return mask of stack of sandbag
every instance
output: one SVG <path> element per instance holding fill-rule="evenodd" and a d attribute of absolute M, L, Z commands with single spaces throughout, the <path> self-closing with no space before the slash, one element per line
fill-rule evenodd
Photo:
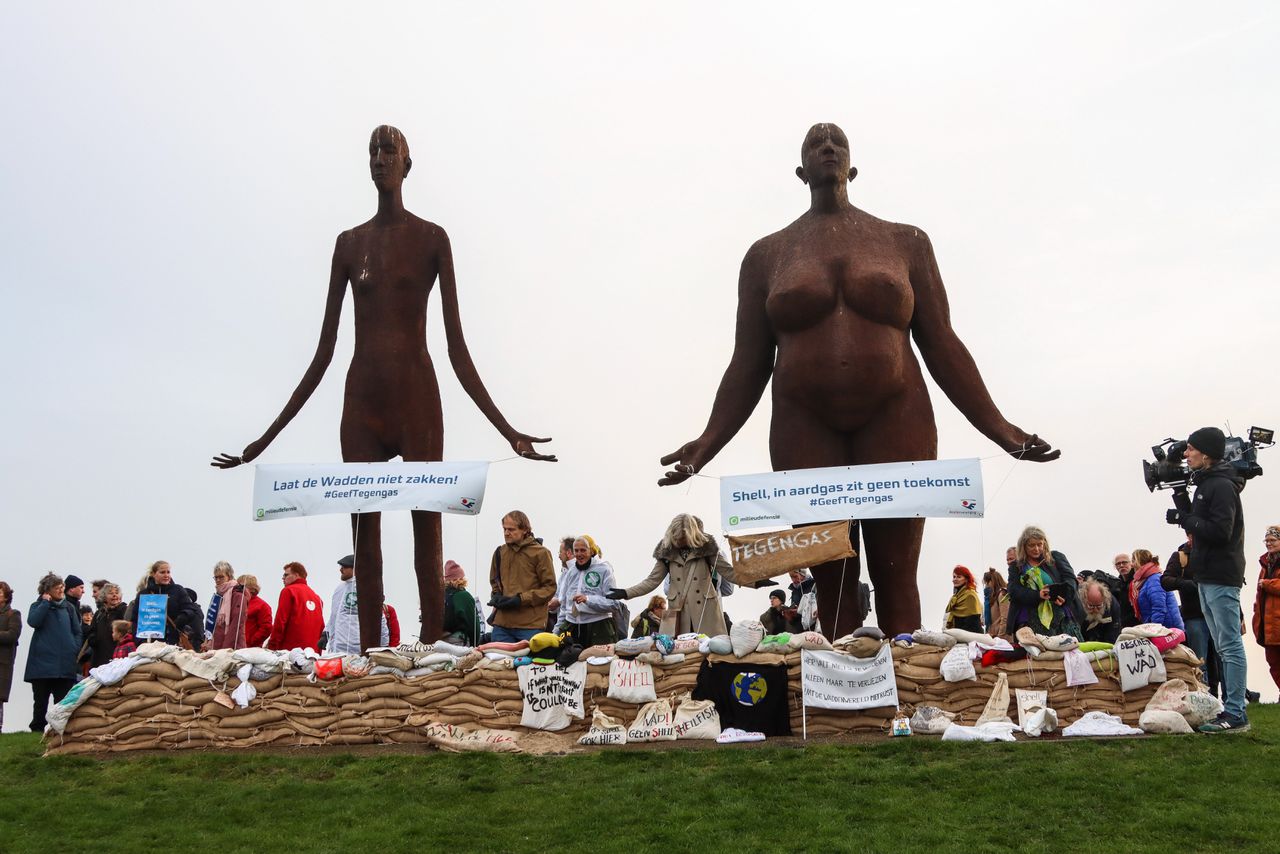
<path fill-rule="evenodd" d="M 1000 673 L 1006 673 L 1010 692 L 1019 688 L 1046 690 L 1048 707 L 1054 709 L 1063 725 L 1073 722 L 1088 711 L 1100 711 L 1119 716 L 1126 724 L 1135 725 L 1159 686 L 1150 684 L 1125 692 L 1121 690 L 1116 659 L 1105 655 L 1089 662 L 1098 681 L 1094 684 L 1067 686 L 1062 652 L 1044 651 L 1036 657 L 985 667 L 975 660 L 975 679 L 950 683 L 943 678 L 940 666 L 949 649 L 922 643 L 907 646 L 894 646 L 893 651 L 900 704 L 909 713 L 921 705 L 934 706 L 955 713 L 957 722 L 973 723 L 984 710 Z M 1180 679 L 1190 686 L 1198 686 L 1199 661 L 1186 646 L 1178 646 L 1162 654 L 1169 679 Z"/>

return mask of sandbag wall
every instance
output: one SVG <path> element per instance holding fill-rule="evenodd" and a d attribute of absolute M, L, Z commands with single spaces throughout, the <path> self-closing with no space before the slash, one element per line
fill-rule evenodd
<path fill-rule="evenodd" d="M 234 677 L 218 687 L 167 662 L 151 662 L 135 668 L 119 685 L 102 687 L 73 713 L 63 735 L 46 735 L 47 752 L 61 754 L 192 748 L 427 743 L 422 727 L 430 723 L 471 725 L 518 731 L 523 706 L 515 670 L 485 667 L 465 672 L 447 671 L 409 678 L 386 674 L 315 683 L 300 675 L 279 675 L 253 683 L 259 692 L 247 709 L 229 708 L 214 700 L 220 689 L 230 693 L 239 683 Z M 908 715 L 919 705 L 933 705 L 957 713 L 957 723 L 973 723 L 984 708 L 999 671 L 1008 672 L 1011 701 L 1014 687 L 1045 689 L 1064 726 L 1092 709 L 1113 713 L 1133 725 L 1155 689 L 1154 685 L 1123 693 L 1114 674 L 1114 659 L 1093 663 L 1100 680 L 1095 686 L 1067 687 L 1061 661 L 1025 661 L 977 669 L 978 680 L 949 684 L 938 672 L 945 649 L 919 645 L 893 649 L 901 710 Z M 810 709 L 807 716 L 808 733 L 814 735 L 886 732 L 897 710 L 888 707 L 851 712 Z M 561 732 L 566 749 L 588 728 L 593 707 L 629 723 L 640 707 L 608 698 L 608 665 L 589 665 L 583 700 L 586 716 Z M 756 653 L 741 659 L 711 654 L 710 660 L 788 666 L 791 724 L 795 735 L 801 733 L 801 653 Z M 678 664 L 654 667 L 655 691 L 661 698 L 694 691 L 703 655 L 691 654 Z M 1167 675 L 1197 686 L 1197 660 L 1184 646 L 1166 653 Z M 1016 706 L 1011 702 L 1010 717 L 1016 717 Z"/>

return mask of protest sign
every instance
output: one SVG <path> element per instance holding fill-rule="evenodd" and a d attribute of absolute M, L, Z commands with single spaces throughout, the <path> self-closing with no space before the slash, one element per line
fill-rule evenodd
<path fill-rule="evenodd" d="M 1119 639 L 1114 648 L 1117 658 L 1122 691 L 1127 692 L 1151 683 L 1159 683 L 1167 680 L 1167 671 L 1161 654 L 1148 638 Z"/>
<path fill-rule="evenodd" d="M 838 522 L 760 534 L 728 537 L 735 576 L 738 584 L 744 584 L 762 579 L 775 577 L 795 568 L 816 566 L 824 562 L 857 555 L 850 541 L 848 521 Z"/>
<path fill-rule="evenodd" d="M 982 469 L 977 458 L 966 459 L 905 462 L 798 470 L 725 477 L 721 479 L 722 528 L 727 532 L 831 521 L 837 519 L 937 517 L 983 517 Z"/>
<path fill-rule="evenodd" d="M 477 516 L 482 506 L 487 477 L 488 462 L 386 462 L 282 465 L 260 465 L 256 467 L 253 502 L 253 519 L 257 521 L 335 513 L 361 513 L 397 510 L 423 510 Z"/>
<path fill-rule="evenodd" d="M 890 645 L 883 644 L 879 652 L 871 659 L 860 659 L 836 652 L 802 650 L 802 669 L 803 701 L 806 706 L 831 709 L 852 710 L 898 705 L 898 695 Z"/>
<path fill-rule="evenodd" d="M 614 657 L 610 662 L 608 698 L 635 704 L 650 702 L 656 699 L 654 675 L 651 664 L 635 660 Z"/>
<path fill-rule="evenodd" d="M 548 665 L 527 665 L 518 669 L 518 678 L 523 701 L 521 725 L 533 729 L 556 731 L 566 728 L 570 722 L 570 717 L 583 719 L 583 691 L 586 679 L 586 662 L 576 662 L 567 668 L 558 664 Z"/>
<path fill-rule="evenodd" d="M 142 594 L 139 598 L 137 613 L 138 622 L 135 637 L 141 639 L 161 639 L 165 637 L 168 594 Z"/>

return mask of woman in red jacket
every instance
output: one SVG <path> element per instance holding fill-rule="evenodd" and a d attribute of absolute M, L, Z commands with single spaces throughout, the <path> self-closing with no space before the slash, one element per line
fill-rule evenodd
<path fill-rule="evenodd" d="M 247 574 L 239 577 L 236 582 L 243 585 L 248 595 L 247 613 L 244 627 L 246 647 L 261 647 L 270 637 L 272 626 L 272 608 L 260 596 L 260 587 L 256 576 Z"/>
<path fill-rule="evenodd" d="M 1254 606 L 1253 628 L 1256 640 L 1263 648 L 1273 681 L 1280 687 L 1280 525 L 1272 525 L 1266 529 L 1264 540 L 1266 551 L 1260 558 L 1261 570 Z"/>

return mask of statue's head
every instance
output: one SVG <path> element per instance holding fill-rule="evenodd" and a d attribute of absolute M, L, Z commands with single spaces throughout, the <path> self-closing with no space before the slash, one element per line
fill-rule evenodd
<path fill-rule="evenodd" d="M 399 129 L 388 125 L 381 125 L 372 132 L 369 144 L 370 168 L 371 177 L 379 191 L 393 190 L 399 187 L 408 173 L 412 164 L 407 140 Z"/>
<path fill-rule="evenodd" d="M 853 181 L 858 170 L 850 165 L 850 152 L 847 137 L 837 125 L 829 123 L 820 123 L 812 126 L 805 136 L 801 150 L 801 166 L 797 167 L 796 174 L 801 181 L 812 186 L 819 186 L 835 182 Z"/>

